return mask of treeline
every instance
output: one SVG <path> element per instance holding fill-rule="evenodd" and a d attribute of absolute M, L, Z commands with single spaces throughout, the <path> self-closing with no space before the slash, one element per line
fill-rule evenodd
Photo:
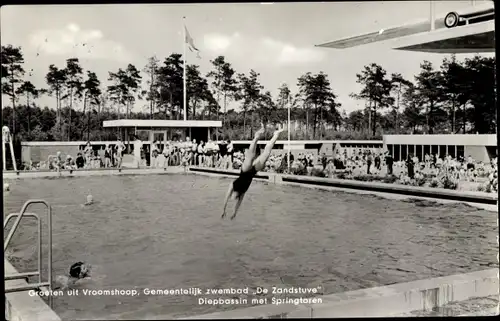
<path fill-rule="evenodd" d="M 374 63 L 367 66 L 357 75 L 357 82 L 363 86 L 359 93 L 352 93 L 351 97 L 364 102 L 365 108 L 347 114 L 343 111 L 326 73 L 305 73 L 297 81 L 298 92 L 293 93 L 285 83 L 279 89 L 276 98 L 260 84 L 260 74 L 254 70 L 238 74 L 224 56 L 212 60 L 213 70 L 203 77 L 197 65 L 187 65 L 187 105 L 188 119 L 222 120 L 223 128 L 218 134 L 218 138 L 249 139 L 260 123 L 283 122 L 287 120 L 287 106 L 291 105 L 291 115 L 293 122 L 292 139 L 378 139 L 385 133 L 496 133 L 495 58 L 476 57 L 459 62 L 454 55 L 444 59 L 438 69 L 427 61 L 422 62 L 420 72 L 411 80 L 405 79 L 399 74 L 389 74 L 379 65 Z M 95 73 L 82 67 L 78 58 L 67 59 L 65 66 L 48 65 L 45 88 L 37 88 L 27 79 L 29 75 L 23 68 L 24 58 L 21 48 L 8 45 L 1 48 L 1 64 L 2 94 L 9 96 L 11 106 L 3 108 L 3 121 L 20 140 L 77 140 L 114 139 L 116 133 L 102 130 L 102 121 L 123 118 L 156 119 L 183 119 L 183 56 L 174 52 L 161 63 L 157 57 L 151 57 L 142 71 L 132 64 L 109 73 L 108 85 L 104 85 Z M 42 108 L 36 103 L 43 94 L 55 99 L 52 108 Z M 241 112 L 226 109 L 231 103 L 240 105 Z M 141 106 L 142 113 L 132 113 L 133 106 Z"/>

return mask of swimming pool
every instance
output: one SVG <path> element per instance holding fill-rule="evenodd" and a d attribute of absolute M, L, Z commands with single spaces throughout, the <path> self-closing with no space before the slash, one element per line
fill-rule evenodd
<path fill-rule="evenodd" d="M 220 219 L 223 198 L 231 179 L 184 174 L 95 177 L 10 180 L 11 190 L 4 198 L 4 213 L 18 212 L 23 203 L 30 198 L 43 198 L 53 205 L 53 249 L 55 275 L 65 274 L 72 263 L 81 260 L 89 262 L 94 266 L 93 279 L 81 286 L 88 289 L 124 289 L 227 288 L 287 286 L 314 287 L 321 286 L 320 292 L 326 294 L 497 267 L 497 214 L 460 204 L 444 205 L 425 202 L 406 202 L 365 195 L 317 190 L 292 186 L 268 185 L 262 182 L 253 182 L 235 221 Z M 88 296 L 80 295 L 54 298 L 54 309 L 64 319 L 135 319 L 178 317 L 244 307 L 200 305 L 196 296 Z M 21 272 L 35 268 L 36 258 L 34 224 L 26 223 L 21 226 L 13 240 L 12 263 Z M 92 194 L 96 203 L 90 207 L 81 207 L 88 193 Z M 34 206 L 30 212 L 44 213 L 43 208 Z"/>

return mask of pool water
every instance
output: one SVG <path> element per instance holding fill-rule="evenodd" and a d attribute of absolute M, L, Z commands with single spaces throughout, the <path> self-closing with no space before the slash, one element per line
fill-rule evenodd
<path fill-rule="evenodd" d="M 36 198 L 45 199 L 53 205 L 53 250 L 55 275 L 67 274 L 70 265 L 78 260 L 93 264 L 92 279 L 80 285 L 80 289 L 124 289 L 227 288 L 287 286 L 320 287 L 320 293 L 327 294 L 396 283 L 481 270 L 497 266 L 497 214 L 460 204 L 441 205 L 427 202 L 389 200 L 373 196 L 253 182 L 236 219 L 232 221 L 220 219 L 222 204 L 230 179 L 186 174 L 11 180 L 11 191 L 4 195 L 4 213 L 18 212 L 26 200 Z M 54 298 L 54 309 L 64 319 L 135 319 L 180 317 L 243 307 L 238 305 L 222 306 L 199 305 L 197 296 L 86 296 L 80 295 Z M 27 219 L 14 237 L 8 256 L 20 272 L 36 269 L 36 226 Z M 95 202 L 92 206 L 82 207 L 88 194 L 92 194 Z M 36 205 L 28 212 L 35 212 L 44 217 L 43 207 Z"/>

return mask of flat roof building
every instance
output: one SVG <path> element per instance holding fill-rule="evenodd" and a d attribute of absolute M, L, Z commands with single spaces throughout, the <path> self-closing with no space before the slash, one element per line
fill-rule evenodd
<path fill-rule="evenodd" d="M 416 155 L 421 161 L 426 154 L 434 154 L 442 158 L 447 155 L 456 158 L 466 158 L 470 156 L 477 161 L 490 162 L 491 158 L 496 157 L 498 152 L 497 141 L 497 137 L 495 134 L 469 135 L 461 135 L 446 134 L 442 135 L 383 135 L 384 147 L 393 157 L 395 161 L 404 160 L 409 155 Z"/>
<path fill-rule="evenodd" d="M 204 120 L 151 120 L 129 119 L 120 119 L 116 120 L 103 121 L 103 128 L 114 128 L 118 129 L 121 139 L 128 140 L 130 134 L 138 136 L 141 140 L 154 142 L 156 140 L 162 142 L 175 139 L 184 139 L 188 138 L 207 141 L 212 138 L 213 131 L 217 128 L 222 128 L 222 121 Z"/>

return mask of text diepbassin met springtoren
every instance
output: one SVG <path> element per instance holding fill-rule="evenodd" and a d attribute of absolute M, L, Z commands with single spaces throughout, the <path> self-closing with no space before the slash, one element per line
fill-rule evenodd
<path fill-rule="evenodd" d="M 232 298 L 198 298 L 198 304 L 201 305 L 248 305 L 249 303 L 252 305 L 266 305 L 270 304 L 275 305 L 281 305 L 286 304 L 290 305 L 309 304 L 319 304 L 323 302 L 321 298 L 312 297 L 306 298 L 301 297 L 297 298 L 292 298 L 286 297 L 282 298 L 272 297 L 269 301 L 268 298 L 252 298 L 251 300 L 244 298 L 240 298 L 236 299 Z"/>

